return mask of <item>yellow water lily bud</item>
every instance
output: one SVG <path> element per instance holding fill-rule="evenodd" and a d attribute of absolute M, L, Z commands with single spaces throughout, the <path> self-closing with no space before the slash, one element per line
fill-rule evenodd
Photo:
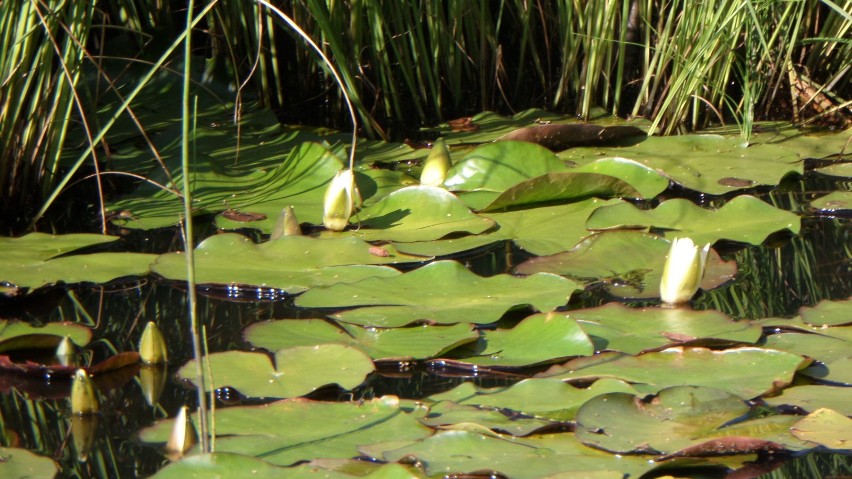
<path fill-rule="evenodd" d="M 64 366 L 72 366 L 76 365 L 76 348 L 69 336 L 65 336 L 55 350 L 55 356 L 58 363 Z"/>
<path fill-rule="evenodd" d="M 71 423 L 71 433 L 78 462 L 86 462 L 91 451 L 97 434 L 99 419 L 99 415 L 74 415 L 70 417 Z"/>
<path fill-rule="evenodd" d="M 355 201 L 357 192 L 354 180 L 354 173 L 349 169 L 345 169 L 338 172 L 330 183 L 324 197 L 324 206 L 323 223 L 326 228 L 333 231 L 341 231 L 345 229 L 354 210 Z"/>
<path fill-rule="evenodd" d="M 293 206 L 289 206 L 284 208 L 279 216 L 275 226 L 272 231 L 270 239 L 273 240 L 278 239 L 283 236 L 302 236 L 303 234 L 299 223 L 296 217 Z"/>
<path fill-rule="evenodd" d="M 145 364 L 162 364 L 167 362 L 168 358 L 166 343 L 159 329 L 154 322 L 148 322 L 143 332 L 139 345 L 139 350 L 141 361 Z"/>
<path fill-rule="evenodd" d="M 166 445 L 166 450 L 171 456 L 180 457 L 195 445 L 197 441 L 197 434 L 188 412 L 188 407 L 182 406 L 175 418 L 172 430 Z"/>
<path fill-rule="evenodd" d="M 142 365 L 139 371 L 139 380 L 142 391 L 147 403 L 151 406 L 155 406 L 165 387 L 168 378 L 167 371 L 165 364 Z"/>
<path fill-rule="evenodd" d="M 698 290 L 703 277 L 707 255 L 710 247 L 709 243 L 700 248 L 688 237 L 673 239 L 665 264 L 660 285 L 660 291 L 662 302 L 669 304 L 678 304 L 688 302 Z"/>
<path fill-rule="evenodd" d="M 79 415 L 94 414 L 99 411 L 99 403 L 94 384 L 84 369 L 78 369 L 75 373 L 72 384 L 71 395 L 71 406 L 72 414 Z"/>
<path fill-rule="evenodd" d="M 451 165 L 449 152 L 442 139 L 438 139 L 433 145 L 431 151 L 424 162 L 420 178 L 420 184 L 428 186 L 439 186 L 443 184 Z"/>

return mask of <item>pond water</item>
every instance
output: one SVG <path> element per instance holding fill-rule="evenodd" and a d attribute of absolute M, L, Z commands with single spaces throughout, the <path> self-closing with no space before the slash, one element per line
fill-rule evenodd
<path fill-rule="evenodd" d="M 85 352 L 93 364 L 122 351 L 135 351 L 145 323 L 155 320 L 169 343 L 170 359 L 166 385 L 153 407 L 146 399 L 138 374 L 139 365 L 126 366 L 101 378 L 102 408 L 87 461 L 78 461 L 78 448 L 69 434 L 72 428 L 66 396 L 70 387 L 67 378 L 0 376 L 0 411 L 5 445 L 22 447 L 54 459 L 61 465 L 60 477 L 144 477 L 154 473 L 169 462 L 158 447 L 142 443 L 136 434 L 154 421 L 173 416 L 180 406 L 197 402 L 195 390 L 175 377 L 176 370 L 192 358 L 190 335 L 186 318 L 187 296 L 180 283 L 152 276 L 126 278 L 106 285 L 49 289 L 22 300 L 2 305 L 4 319 L 20 319 L 37 324 L 68 320 L 93 327 L 95 335 Z M 803 214 L 800 234 L 778 233 L 757 247 L 733 242 L 718 242 L 715 247 L 724 260 L 735 260 L 739 267 L 735 281 L 701 294 L 694 302 L 695 310 L 718 310 L 738 320 L 795 316 L 802 306 L 813 306 L 824 300 L 842 300 L 852 296 L 852 277 L 850 273 L 850 217 L 809 210 L 808 201 L 830 191 L 849 191 L 852 186 L 844 180 L 808 172 L 802 177 L 786 181 L 771 192 L 756 190 L 752 193 L 781 209 Z M 365 383 L 351 391 L 325 387 L 307 397 L 332 401 L 365 400 L 390 394 L 409 399 L 420 399 L 447 391 L 467 381 L 483 387 L 507 386 L 544 370 L 546 366 L 508 370 L 482 368 L 448 359 L 403 362 L 383 361 Z M 200 289 L 198 309 L 210 352 L 251 349 L 241 335 L 246 326 L 271 319 L 321 318 L 326 311 L 295 306 L 293 298 L 275 290 Z M 759 466 L 784 465 L 764 477 L 806 477 L 850 475 L 852 455 L 813 452 L 800 458 L 764 456 Z M 483 277 L 509 272 L 532 255 L 506 241 L 452 257 Z M 179 231 L 168 229 L 129 232 L 121 242 L 94 249 L 159 253 L 181 249 Z M 615 300 L 603 288 L 575 293 L 563 310 L 596 307 Z M 231 388 L 217 390 L 218 407 L 264 402 L 244 397 Z M 706 206 L 720 206 L 726 199 L 691 195 L 692 200 Z M 201 218 L 201 238 L 215 232 L 210 218 Z M 658 304 L 657 300 L 624 301 L 631 306 L 638 307 Z M 518 318 L 504 317 L 503 322 L 518 321 L 530 312 L 520 310 Z M 403 270 L 412 270 L 418 265 L 406 265 Z"/>

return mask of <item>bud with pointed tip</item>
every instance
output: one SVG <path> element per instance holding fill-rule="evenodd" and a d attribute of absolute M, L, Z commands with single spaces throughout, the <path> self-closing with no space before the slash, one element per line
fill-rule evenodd
<path fill-rule="evenodd" d="M 168 359 L 167 349 L 165 341 L 159 329 L 153 321 L 147 323 L 139 343 L 139 351 L 142 362 L 147 365 L 154 364 L 159 364 L 166 363 Z"/>
<path fill-rule="evenodd" d="M 94 384 L 89 376 L 84 369 L 77 369 L 73 379 L 71 393 L 71 409 L 73 414 L 79 415 L 96 414 L 99 410 L 99 403 Z"/>
<path fill-rule="evenodd" d="M 55 352 L 55 356 L 59 364 L 66 366 L 72 366 L 76 365 L 76 348 L 69 336 L 65 336 L 58 345 Z"/>
<path fill-rule="evenodd" d="M 326 228 L 333 231 L 344 231 L 354 210 L 355 201 L 357 192 L 354 180 L 354 173 L 349 169 L 345 169 L 338 172 L 330 183 L 325 193 L 324 200 L 324 204 L 323 223 Z"/>
<path fill-rule="evenodd" d="M 78 462 L 83 462 L 87 461 L 96 437 L 99 421 L 99 415 L 74 415 L 70 417 L 71 423 L 71 432 Z"/>
<path fill-rule="evenodd" d="M 166 446 L 166 451 L 175 456 L 180 457 L 195 445 L 197 440 L 194 426 L 188 413 L 188 407 L 182 406 L 175 417 L 173 427 Z"/>
<path fill-rule="evenodd" d="M 420 178 L 420 184 L 428 186 L 441 186 L 446 178 L 448 172 L 451 166 L 451 164 L 449 152 L 442 139 L 438 139 L 433 145 L 431 151 L 424 162 Z"/>
<path fill-rule="evenodd" d="M 299 223 L 296 217 L 293 206 L 289 206 L 284 208 L 279 216 L 275 226 L 272 231 L 270 239 L 273 240 L 278 239 L 283 236 L 302 236 L 303 234 Z"/>
<path fill-rule="evenodd" d="M 142 365 L 139 371 L 139 380 L 142 391 L 147 403 L 151 406 L 155 406 L 165 387 L 168 378 L 167 371 L 165 364 Z"/>
<path fill-rule="evenodd" d="M 709 243 L 700 248 L 688 237 L 673 239 L 665 264 L 660 285 L 660 291 L 662 302 L 669 304 L 678 304 L 688 302 L 698 290 L 703 277 L 707 255 L 710 247 Z"/>

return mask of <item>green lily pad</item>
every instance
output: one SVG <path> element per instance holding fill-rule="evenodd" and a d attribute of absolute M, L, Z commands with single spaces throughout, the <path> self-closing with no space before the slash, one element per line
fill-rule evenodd
<path fill-rule="evenodd" d="M 238 211 L 262 213 L 266 218 L 251 225 L 264 231 L 271 231 L 282 208 L 293 205 L 300 221 L 321 223 L 325 186 L 344 165 L 339 157 L 320 144 L 300 141 L 304 135 L 285 132 L 261 142 L 260 146 L 246 144 L 244 139 L 236 159 L 236 142 L 233 137 L 217 139 L 209 148 L 205 148 L 205 143 L 221 134 L 198 132 L 196 149 L 207 152 L 191 164 L 191 186 L 193 190 L 193 210 L 195 214 L 212 213 L 230 208 Z M 124 228 L 149 229 L 177 224 L 183 213 L 183 201 L 173 193 L 144 183 L 133 194 L 110 203 L 107 208 L 111 211 L 129 211 L 133 216 L 124 218 L 119 222 Z M 177 155 L 167 161 L 175 184 L 181 184 L 182 173 Z M 156 169 L 150 179 L 167 185 L 170 179 Z M 245 227 L 245 224 L 222 222 L 222 227 Z"/>
<path fill-rule="evenodd" d="M 829 212 L 847 211 L 852 210 L 852 192 L 846 191 L 836 191 L 815 199 L 809 203 L 810 207 L 820 211 Z"/>
<path fill-rule="evenodd" d="M 47 478 L 53 478 L 59 471 L 59 465 L 51 459 L 47 457 L 38 455 L 25 449 L 13 447 L 0 447 L 0 476 L 10 479 Z"/>
<path fill-rule="evenodd" d="M 813 364 L 800 372 L 805 375 L 823 380 L 847 384 L 852 384 L 852 357 L 850 345 L 852 341 L 852 327 L 832 327 L 818 330 L 815 334 L 789 333 L 774 334 L 767 336 L 763 346 L 796 354 L 817 360 L 821 362 Z"/>
<path fill-rule="evenodd" d="M 693 190 L 716 195 L 720 195 L 745 188 L 751 188 L 762 185 L 777 185 L 785 175 L 803 173 L 803 164 L 800 157 L 796 152 L 777 144 L 756 144 L 745 148 L 740 137 L 727 138 L 717 135 L 692 135 L 666 136 L 652 136 L 640 143 L 627 147 L 587 147 L 570 149 L 560 154 L 561 158 L 583 165 L 604 156 L 616 156 L 630 159 L 663 173 L 676 182 Z"/>
<path fill-rule="evenodd" d="M 794 233 L 798 233 L 800 226 L 800 218 L 793 213 L 775 208 L 752 196 L 742 195 L 736 197 L 717 210 L 704 209 L 685 199 L 674 199 L 663 202 L 653 210 L 642 210 L 630 203 L 624 202 L 620 204 L 600 208 L 591 214 L 585 226 L 591 230 L 597 230 L 619 228 L 652 228 L 674 230 L 673 236 L 688 236 L 698 244 L 713 243 L 721 239 L 725 239 L 759 245 L 772 233 L 780 230 L 787 229 Z"/>
<path fill-rule="evenodd" d="M 200 284 L 235 284 L 261 286 L 276 288 L 292 293 L 298 293 L 316 285 L 359 280 L 374 276 L 395 276 L 399 274 L 395 269 L 377 265 L 403 262 L 422 261 L 423 257 L 414 257 L 400 253 L 390 245 L 381 247 L 386 254 L 374 254 L 370 244 L 355 238 L 345 237 L 324 240 L 300 236 L 286 236 L 258 245 L 245 237 L 232 232 L 209 237 L 197 247 L 195 253 L 195 281 Z M 166 253 L 158 257 L 151 270 L 165 278 L 186 281 L 186 270 L 184 253 Z"/>
<path fill-rule="evenodd" d="M 298 307 L 335 308 L 358 306 L 371 306 L 334 314 L 334 318 L 345 322 L 382 327 L 399 327 L 421 319 L 439 323 L 488 323 L 496 321 L 508 310 L 516 306 L 529 305 L 541 311 L 548 311 L 565 304 L 577 286 L 574 282 L 555 275 L 543 274 L 520 278 L 503 274 L 485 278 L 471 272 L 457 261 L 437 261 L 395 278 L 369 278 L 353 284 L 340 284 L 313 288 L 295 299 Z"/>
<path fill-rule="evenodd" d="M 151 264 L 158 255 L 125 252 L 119 253 L 104 253 L 83 254 L 60 257 L 43 261 L 36 260 L 11 264 L 1 264 L 3 280 L 20 288 L 36 289 L 42 287 L 62 283 L 66 284 L 89 283 L 106 283 L 116 279 L 131 276 L 140 276 L 148 273 Z"/>
<path fill-rule="evenodd" d="M 802 307 L 799 311 L 803 321 L 816 327 L 827 326 L 833 326 L 848 325 L 852 324 L 852 298 L 848 299 L 834 301 L 826 300 L 821 301 L 812 307 Z"/>
<path fill-rule="evenodd" d="M 592 197 L 610 198 L 615 197 L 624 197 L 641 198 L 641 194 L 630 185 L 624 181 L 614 177 L 597 173 L 555 172 L 536 177 L 519 183 L 509 188 L 487 205 L 482 211 L 497 211 L 513 207 L 522 206 L 539 203 L 580 201 Z"/>
<path fill-rule="evenodd" d="M 53 322 L 38 326 L 25 322 L 4 320 L 0 319 L 0 352 L 22 349 L 43 348 L 56 348 L 64 337 L 68 337 L 76 346 L 85 346 L 91 339 L 92 333 L 91 329 L 81 324 L 70 322 Z"/>
<path fill-rule="evenodd" d="M 510 329 L 500 329 L 483 332 L 484 339 L 476 350 L 474 356 L 462 359 L 466 362 L 489 367 L 519 367 L 550 362 L 574 356 L 587 356 L 594 353 L 592 342 L 576 322 L 564 314 L 550 312 L 531 315 Z"/>
<path fill-rule="evenodd" d="M 204 368 L 210 363 L 214 377 L 206 376 L 206 387 L 210 390 L 230 386 L 247 396 L 281 398 L 302 396 L 329 384 L 336 384 L 345 389 L 352 389 L 362 383 L 368 374 L 374 370 L 373 361 L 362 352 L 354 348 L 340 344 L 323 344 L 315 346 L 300 346 L 276 350 L 275 355 L 275 366 L 267 354 L 255 352 L 229 351 L 211 354 L 204 358 Z M 179 376 L 197 383 L 196 362 L 192 359 L 179 370 Z"/>
<path fill-rule="evenodd" d="M 852 401 L 850 401 L 850 389 L 846 387 L 836 387 L 824 385 L 802 385 L 783 389 L 779 395 L 763 399 L 770 406 L 780 406 L 785 405 L 798 407 L 808 412 L 813 412 L 821 408 L 828 408 L 848 416 L 852 416 Z"/>
<path fill-rule="evenodd" d="M 843 177 L 852 177 L 852 163 L 848 162 L 838 162 L 824 167 L 815 169 L 814 171 L 822 174 L 830 176 Z"/>
<path fill-rule="evenodd" d="M 273 351 L 290 347 L 337 343 L 346 344 L 362 350 L 375 360 L 384 359 L 404 360 L 411 359 L 426 359 L 436 357 L 460 345 L 474 341 L 479 338 L 479 334 L 468 324 L 462 323 L 450 326 L 433 326 L 425 325 L 403 328 L 383 329 L 365 328 L 355 325 L 344 324 L 338 327 L 324 320 L 310 319 L 281 320 L 256 323 L 247 328 L 244 334 L 247 341 L 258 347 Z"/>
<path fill-rule="evenodd" d="M 15 238 L 0 237 L 0 248 L 4 253 L 0 259 L 3 271 L 9 266 L 22 261 L 29 262 L 35 262 L 41 260 L 47 260 L 63 254 L 83 248 L 113 242 L 119 238 L 105 235 L 83 233 L 59 235 L 53 235 L 36 232 Z"/>
<path fill-rule="evenodd" d="M 762 328 L 747 321 L 734 322 L 723 313 L 714 310 L 698 311 L 685 308 L 632 308 L 616 303 L 610 303 L 599 307 L 569 311 L 566 316 L 574 319 L 592 339 L 596 351 L 610 350 L 633 354 L 685 343 L 693 345 L 705 343 L 732 342 L 753 344 L 761 338 Z"/>
<path fill-rule="evenodd" d="M 750 453 L 764 450 L 793 449 L 806 449 L 807 445 L 790 435 L 788 428 L 797 419 L 788 417 L 765 418 L 738 423 L 732 427 L 725 424 L 739 418 L 750 410 L 743 399 L 726 391 L 706 387 L 678 386 L 662 390 L 653 400 L 637 400 L 636 396 L 624 393 L 610 393 L 591 399 L 578 410 L 576 435 L 584 444 L 616 453 L 647 453 L 677 455 L 700 455 Z"/>
<path fill-rule="evenodd" d="M 590 357 L 575 358 L 562 365 L 555 366 L 537 376 L 579 381 L 600 378 L 614 378 L 629 382 L 653 385 L 661 389 L 668 387 L 684 385 L 713 387 L 747 399 L 774 391 L 790 383 L 794 374 L 807 361 L 800 356 L 776 350 L 747 347 L 715 351 L 704 348 L 675 347 L 658 352 L 652 352 L 634 356 L 622 353 L 606 352 Z"/>
<path fill-rule="evenodd" d="M 460 405 L 451 401 L 442 401 L 430 406 L 428 415 L 420 421 L 431 427 L 438 427 L 457 424 L 468 423 L 476 424 L 497 432 L 505 432 L 514 436 L 526 436 L 538 430 L 559 425 L 559 422 L 544 418 L 518 414 L 512 414 L 501 408 L 483 408 L 478 406 Z"/>
<path fill-rule="evenodd" d="M 391 395 L 361 403 L 351 402 L 321 402 L 302 399 L 284 400 L 260 406 L 243 406 L 216 409 L 216 453 L 229 452 L 261 457 L 267 462 L 278 465 L 287 465 L 314 459 L 348 459 L 359 455 L 358 448 L 385 441 L 389 438 L 405 441 L 414 441 L 431 435 L 432 431 L 420 423 L 414 415 L 406 413 L 400 406 L 399 399 Z M 164 420 L 142 431 L 139 437 L 146 442 L 166 442 L 174 420 Z"/>
<path fill-rule="evenodd" d="M 670 242 L 662 237 L 637 231 L 615 230 L 592 235 L 582 241 L 570 251 L 530 259 L 515 267 L 515 273 L 528 274 L 547 272 L 563 275 L 578 280 L 588 282 L 603 281 L 607 292 L 617 297 L 628 298 L 650 298 L 659 297 L 659 287 L 666 256 L 670 248 Z M 707 257 L 705 273 L 700 288 L 709 290 L 728 282 L 736 273 L 735 261 L 724 262 L 712 248 Z"/>
<path fill-rule="evenodd" d="M 511 386 L 494 388 L 482 388 L 467 382 L 447 392 L 429 396 L 427 401 L 451 401 L 460 404 L 489 408 L 499 408 L 558 421 L 568 421 L 573 420 L 579 407 L 593 397 L 612 392 L 622 392 L 639 395 L 638 391 L 623 381 L 605 378 L 596 381 L 586 388 L 578 388 L 560 380 L 532 378 L 523 380 Z"/>
<path fill-rule="evenodd" d="M 539 145 L 518 141 L 503 141 L 481 145 L 469 152 L 451 168 L 444 183 L 447 188 L 454 191 L 462 191 L 485 190 L 502 192 L 521 182 L 556 171 L 565 170 L 566 166 L 553 152 Z"/>
<path fill-rule="evenodd" d="M 603 174 L 617 178 L 626 182 L 638 191 L 642 198 L 654 198 L 668 187 L 670 181 L 658 171 L 640 163 L 626 158 L 616 157 L 612 158 L 603 158 L 581 166 L 575 169 L 578 171 Z"/>
<path fill-rule="evenodd" d="M 273 479 L 292 472 L 290 469 L 273 465 L 261 459 L 245 455 L 221 452 L 205 454 L 194 454 L 168 464 L 150 478 L 155 479 L 180 479 L 190 477 L 215 477 L 242 478 Z M 295 477 L 289 474 L 288 477 Z"/>
<path fill-rule="evenodd" d="M 604 472 L 615 472 L 632 477 L 638 477 L 655 466 L 653 462 L 638 456 L 628 456 L 620 457 L 582 445 L 572 434 L 557 434 L 539 435 L 523 438 L 501 436 L 487 431 L 466 430 L 460 428 L 441 431 L 425 439 L 406 445 L 395 444 L 397 448 L 384 450 L 380 445 L 360 449 L 372 457 L 388 461 L 417 459 L 424 465 L 426 474 L 432 477 L 443 475 L 471 473 L 477 471 L 495 471 L 507 477 L 519 479 L 535 479 L 560 473 L 584 474 L 588 471 L 597 474 Z"/>
<path fill-rule="evenodd" d="M 326 233 L 330 236 L 345 235 L 354 235 L 366 241 L 384 240 L 402 242 L 435 240 L 453 233 L 464 233 L 477 234 L 492 228 L 495 224 L 490 220 L 472 213 L 467 206 L 451 193 L 441 188 L 426 186 L 412 186 L 395 191 L 357 214 L 358 228 L 355 232 L 338 233 L 334 235 Z"/>
<path fill-rule="evenodd" d="M 819 444 L 832 449 L 845 450 L 852 449 L 852 419 L 844 415 L 830 409 L 821 408 L 813 412 L 803 419 L 794 424 L 791 428 L 792 434 L 798 438 Z"/>

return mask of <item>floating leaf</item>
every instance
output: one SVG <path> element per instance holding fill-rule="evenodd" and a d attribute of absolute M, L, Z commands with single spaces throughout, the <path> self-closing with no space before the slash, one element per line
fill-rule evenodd
<path fill-rule="evenodd" d="M 847 212 L 852 210 L 852 192 L 846 191 L 836 191 L 815 199 L 810 202 L 810 207 L 820 211 L 833 213 L 834 212 Z"/>
<path fill-rule="evenodd" d="M 318 458 L 333 459 L 348 459 L 359 455 L 358 448 L 385 441 L 391 438 L 402 441 L 414 441 L 432 434 L 431 430 L 419 423 L 413 415 L 405 412 L 400 406 L 398 398 L 391 396 L 360 402 L 322 402 L 299 399 L 284 400 L 260 406 L 243 406 L 216 409 L 216 452 L 233 452 L 259 457 L 272 464 L 287 465 Z M 140 432 L 140 438 L 146 442 L 166 442 L 173 420 L 164 420 Z"/>
<path fill-rule="evenodd" d="M 852 384 L 852 357 L 850 345 L 852 341 L 852 327 L 833 327 L 818 330 L 816 334 L 788 333 L 774 334 L 767 336 L 763 346 L 805 356 L 821 362 L 811 365 L 802 371 L 802 374 L 823 380 L 847 384 Z"/>
<path fill-rule="evenodd" d="M 482 388 L 467 382 L 449 391 L 428 397 L 428 401 L 451 401 L 462 404 L 491 408 L 506 409 L 520 413 L 542 417 L 558 421 L 572 421 L 579 407 L 594 396 L 614 392 L 623 392 L 633 394 L 639 394 L 636 389 L 624 382 L 612 379 L 603 379 L 596 381 L 586 388 L 575 387 L 560 380 L 530 378 L 507 387 L 489 388 Z"/>
<path fill-rule="evenodd" d="M 684 343 L 693 344 L 727 342 L 754 343 L 761 337 L 762 328 L 745 321 L 734 322 L 724 314 L 715 310 L 697 311 L 686 308 L 632 308 L 615 303 L 610 303 L 599 307 L 569 311 L 566 315 L 574 319 L 593 340 L 596 351 L 608 350 L 636 354 L 646 351 Z"/>
<path fill-rule="evenodd" d="M 354 348 L 340 344 L 325 344 L 314 346 L 303 346 L 281 349 L 275 352 L 275 366 L 267 354 L 255 352 L 229 351 L 211 354 L 204 358 L 205 370 L 208 360 L 214 377 L 207 376 L 205 383 L 208 390 L 229 386 L 248 396 L 281 398 L 302 396 L 327 385 L 336 384 L 345 389 L 352 389 L 362 383 L 367 375 L 374 370 L 372 361 L 362 352 Z M 196 365 L 194 360 L 184 364 L 179 373 L 180 377 L 197 383 Z"/>
<path fill-rule="evenodd" d="M 168 464 L 150 478 L 155 479 L 182 479 L 188 477 L 197 477 L 201 476 L 214 477 L 226 477 L 234 479 L 246 478 L 269 479 L 274 479 L 293 472 L 289 469 L 273 465 L 268 462 L 252 456 L 222 452 L 203 454 L 194 454 Z M 300 477 L 291 474 L 287 477 Z"/>
<path fill-rule="evenodd" d="M 794 374 L 807 361 L 798 355 L 775 350 L 747 347 L 716 351 L 704 348 L 675 347 L 658 352 L 651 352 L 636 356 L 612 352 L 606 352 L 590 357 L 575 358 L 562 365 L 556 366 L 537 376 L 571 380 L 586 380 L 598 378 L 614 378 L 629 382 L 653 385 L 661 389 L 668 387 L 683 385 L 713 387 L 747 399 L 774 391 L 790 383 Z"/>
<path fill-rule="evenodd" d="M 800 439 L 817 443 L 828 448 L 842 450 L 849 450 L 852 445 L 852 419 L 833 410 L 822 408 L 813 412 L 793 425 L 791 429 L 792 434 Z"/>
<path fill-rule="evenodd" d="M 0 352 L 24 349 L 45 348 L 56 348 L 66 336 L 77 346 L 85 346 L 91 340 L 92 334 L 91 329 L 83 325 L 71 322 L 53 322 L 38 326 L 22 321 L 10 321 L 0 319 Z"/>
<path fill-rule="evenodd" d="M 37 477 L 48 478 L 55 477 L 59 470 L 58 464 L 48 457 L 38 455 L 32 452 L 22 448 L 12 447 L 0 447 L 0 475 L 5 478 L 12 479 L 37 478 Z"/>
<path fill-rule="evenodd" d="M 603 207 L 593 212 L 586 223 L 586 227 L 591 230 L 622 228 L 650 228 L 675 230 L 667 236 L 687 236 L 698 244 L 713 243 L 721 239 L 725 239 L 758 245 L 764 241 L 771 233 L 785 229 L 797 234 L 800 227 L 800 218 L 793 213 L 775 208 L 754 197 L 743 195 L 733 199 L 717 210 L 704 209 L 685 199 L 674 199 L 663 202 L 653 210 L 642 210 L 630 203 L 625 202 L 616 205 Z"/>
<path fill-rule="evenodd" d="M 769 406 L 796 406 L 808 412 L 813 412 L 821 408 L 828 408 L 848 416 L 852 416 L 852 401 L 849 400 L 851 390 L 847 387 L 835 387 L 824 385 L 802 385 L 783 389 L 779 395 L 763 399 Z"/>
<path fill-rule="evenodd" d="M 804 307 L 800 308 L 800 314 L 803 321 L 816 327 L 827 326 L 833 326 L 848 325 L 852 324 L 852 298 L 848 299 L 835 301 L 825 300 L 821 301 L 812 307 Z"/>
<path fill-rule="evenodd" d="M 279 349 L 297 346 L 309 346 L 321 344 L 340 343 L 350 345 L 363 351 L 375 359 L 392 359 L 396 360 L 425 359 L 436 357 L 460 345 L 476 340 L 480 335 L 468 324 L 459 324 L 451 326 L 435 326 L 423 325 L 411 327 L 387 329 L 365 328 L 355 325 L 344 324 L 339 328 L 323 320 L 309 319 L 300 320 L 283 320 L 255 323 L 245 330 L 245 338 L 255 346 L 274 351 Z"/>
<path fill-rule="evenodd" d="M 609 198 L 614 197 L 626 197 L 641 198 L 640 194 L 630 185 L 624 181 L 611 176 L 595 173 L 556 172 L 550 173 L 521 182 L 509 188 L 492 201 L 482 211 L 497 211 L 508 208 L 539 203 L 579 201 L 593 197 Z"/>
<path fill-rule="evenodd" d="M 372 254 L 370 244 L 355 238 L 346 237 L 323 240 L 302 236 L 287 236 L 261 244 L 255 244 L 249 239 L 234 232 L 208 237 L 195 250 L 195 281 L 200 284 L 235 284 L 261 286 L 281 289 L 289 293 L 297 293 L 316 285 L 358 280 L 373 276 L 394 276 L 399 274 L 396 270 L 377 265 L 416 261 L 423 261 L 423 257 L 414 257 L 397 252 L 392 246 L 384 246 L 387 255 Z M 169 279 L 186 280 L 185 259 L 183 253 L 168 253 L 158 257 L 151 270 Z"/>
<path fill-rule="evenodd" d="M 424 424 L 434 427 L 466 423 L 471 423 L 479 425 L 497 432 L 505 432 L 515 436 L 525 436 L 543 428 L 557 426 L 559 422 L 543 418 L 515 413 L 502 408 L 483 408 L 475 406 L 460 405 L 451 401 L 441 401 L 430 407 L 428 416 L 421 420 Z"/>
<path fill-rule="evenodd" d="M 413 186 L 400 189 L 361 211 L 356 216 L 360 226 L 354 233 L 341 233 L 349 235 L 353 234 L 364 240 L 371 241 L 377 240 L 396 241 L 425 241 L 438 239 L 453 233 L 466 233 L 475 234 L 480 233 L 494 226 L 492 221 L 471 212 L 468 207 L 452 194 L 442 188 L 427 186 Z"/>
<path fill-rule="evenodd" d="M 561 158 L 583 164 L 596 160 L 603 156 L 615 156 L 632 159 L 652 169 L 663 172 L 677 183 L 693 190 L 716 195 L 720 195 L 736 190 L 764 185 L 777 185 L 784 176 L 792 173 L 803 174 L 803 164 L 798 153 L 779 144 L 757 144 L 746 147 L 742 146 L 742 139 L 738 137 L 727 138 L 717 135 L 693 135 L 664 136 L 649 136 L 645 141 L 629 147 L 587 147 L 571 149 L 559 155 Z"/>
<path fill-rule="evenodd" d="M 522 263 L 515 268 L 515 272 L 522 274 L 549 272 L 588 282 L 603 281 L 606 285 L 606 290 L 613 296 L 631 298 L 648 298 L 659 297 L 659 287 L 666 255 L 669 250 L 670 242 L 662 237 L 636 231 L 627 231 L 615 230 L 589 236 L 570 251 L 531 259 Z M 704 277 L 700 288 L 707 290 L 717 287 L 731 279 L 737 271 L 735 261 L 723 262 L 716 252 L 711 249 L 708 255 Z"/>
<path fill-rule="evenodd" d="M 640 163 L 626 158 L 615 157 L 599 159 L 576 168 L 577 171 L 602 174 L 614 177 L 626 182 L 638 191 L 641 197 L 650 199 L 656 196 L 667 188 L 669 184 L 669 180 L 659 172 Z"/>
<path fill-rule="evenodd" d="M 732 422 L 747 413 L 749 408 L 740 397 L 718 389 L 686 386 L 663 389 L 653 400 L 640 400 L 635 396 L 624 393 L 610 393 L 590 399 L 577 413 L 577 438 L 587 445 L 617 453 L 645 453 L 700 456 L 805 448 L 807 447 L 789 434 L 788 429 L 796 418 L 778 417 L 753 420 L 726 427 L 726 423 Z"/>
<path fill-rule="evenodd" d="M 573 356 L 587 356 L 594 353 L 592 342 L 576 322 L 564 314 L 550 312 L 531 315 L 510 329 L 499 329 L 492 331 L 484 331 L 484 337 L 481 348 L 477 348 L 474 356 L 464 359 L 464 361 L 482 366 L 493 367 L 518 367 L 550 362 Z"/>
<path fill-rule="evenodd" d="M 565 170 L 566 166 L 558 157 L 549 150 L 541 146 L 525 142 L 515 141 L 503 141 L 480 146 L 471 151 L 452 167 L 444 183 L 448 189 L 456 191 L 469 191 L 481 189 L 499 192 L 504 191 L 521 182 L 556 171 Z"/>
<path fill-rule="evenodd" d="M 104 252 L 60 257 L 44 261 L 20 262 L 13 264 L 1 264 L 3 280 L 20 288 L 34 289 L 60 283 L 68 284 L 85 283 L 105 283 L 122 277 L 146 275 L 149 271 L 149 267 L 157 255 L 125 252 L 121 253 L 108 253 Z"/>
<path fill-rule="evenodd" d="M 498 139 L 502 141 L 512 140 L 536 143 L 554 151 L 558 151 L 577 146 L 595 146 L 617 144 L 624 142 L 628 139 L 633 140 L 628 143 L 637 143 L 645 139 L 647 133 L 634 126 L 619 125 L 607 127 L 593 124 L 581 123 L 574 124 L 543 124 L 524 127 L 506 134 Z"/>
<path fill-rule="evenodd" d="M 372 306 L 335 314 L 334 318 L 346 322 L 383 327 L 403 326 L 418 320 L 426 320 L 438 323 L 488 323 L 496 321 L 508 310 L 516 306 L 530 305 L 541 311 L 549 311 L 566 303 L 576 286 L 572 281 L 554 275 L 544 274 L 518 278 L 503 274 L 490 277 L 479 277 L 455 261 L 437 261 L 395 278 L 369 278 L 353 284 L 341 284 L 313 288 L 296 299 L 297 307 L 338 308 L 357 306 Z"/>

